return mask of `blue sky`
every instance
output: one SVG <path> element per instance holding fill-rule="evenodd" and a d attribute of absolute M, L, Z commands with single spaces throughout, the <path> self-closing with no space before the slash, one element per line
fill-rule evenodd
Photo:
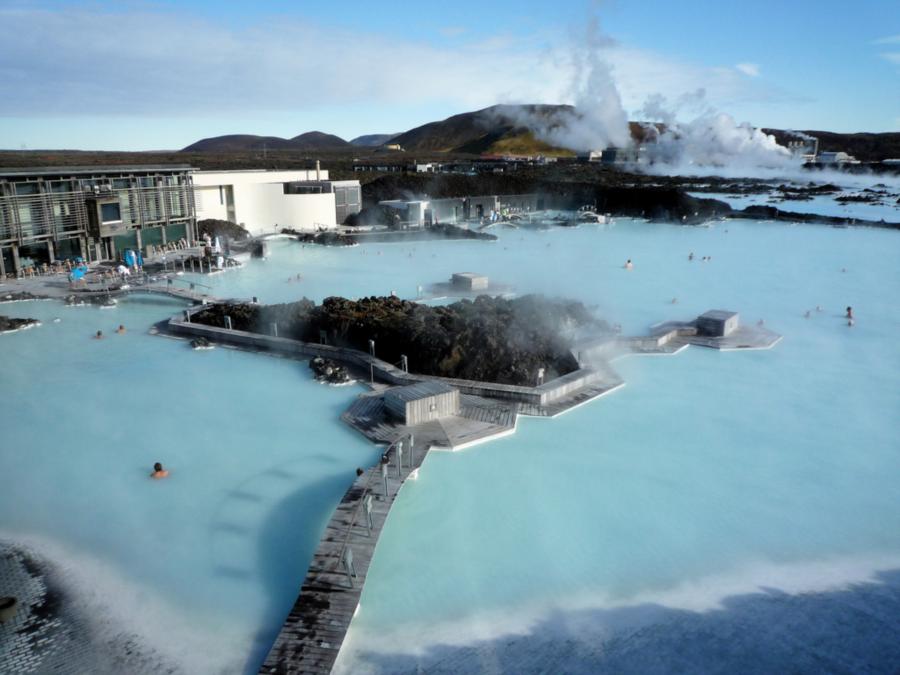
<path fill-rule="evenodd" d="M 556 2 L 521 0 L 430 2 L 226 2 L 31 2 L 0 0 L 0 148 L 167 149 L 182 147 L 200 138 L 227 133 L 252 133 L 290 137 L 315 128 L 349 138 L 366 133 L 393 132 L 496 103 L 593 101 L 584 95 L 582 63 L 588 50 L 610 72 L 628 117 L 642 120 L 646 98 L 661 95 L 672 113 L 687 119 L 699 108 L 721 111 L 759 126 L 847 131 L 900 131 L 900 8 L 896 0 L 759 2 L 661 1 Z M 592 16 L 599 21 L 601 40 L 591 42 L 585 32 Z"/>

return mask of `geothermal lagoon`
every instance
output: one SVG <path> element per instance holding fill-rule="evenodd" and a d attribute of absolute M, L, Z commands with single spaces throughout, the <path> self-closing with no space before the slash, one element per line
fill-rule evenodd
<path fill-rule="evenodd" d="M 257 298 L 264 303 L 396 293 L 405 299 L 461 270 L 479 272 L 517 291 L 578 299 L 628 334 L 642 334 L 660 320 L 688 320 L 713 307 L 738 311 L 746 324 L 762 320 L 785 338 L 772 350 L 729 354 L 693 347 L 672 356 L 629 356 L 614 363 L 627 383 L 623 389 L 555 419 L 522 419 L 514 436 L 455 453 L 430 452 L 416 479 L 405 484 L 378 545 L 360 605 L 338 661 L 340 672 L 640 672 L 755 670 L 888 670 L 900 660 L 900 439 L 898 423 L 900 232 L 732 220 L 698 228 L 617 218 L 612 226 L 528 231 L 495 228 L 499 241 L 442 241 L 327 248 L 273 240 L 269 257 L 217 276 L 198 278 L 215 297 Z M 100 671 L 126 662 L 130 672 L 253 673 L 258 670 L 298 592 L 320 533 L 358 467 L 374 464 L 381 451 L 341 423 L 338 416 L 364 388 L 317 385 L 304 363 L 228 349 L 194 352 L 182 341 L 147 334 L 149 327 L 183 309 L 179 302 L 134 295 L 111 311 L 44 301 L 3 305 L 4 314 L 41 319 L 42 327 L 0 337 L 5 362 L 0 539 L 20 543 L 51 564 L 97 649 L 80 657 Z M 147 481 L 154 460 L 172 471 L 169 481 Z M 851 328 L 842 317 L 849 304 L 858 318 Z"/>

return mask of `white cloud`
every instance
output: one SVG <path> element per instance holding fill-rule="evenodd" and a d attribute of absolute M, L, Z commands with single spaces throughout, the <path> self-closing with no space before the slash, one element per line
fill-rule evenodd
<path fill-rule="evenodd" d="M 900 35 L 895 35 L 893 36 L 889 36 L 877 39 L 873 41 L 873 44 L 891 44 L 900 43 Z"/>
<path fill-rule="evenodd" d="M 890 62 L 895 64 L 900 65 L 900 52 L 889 52 L 880 54 L 882 57 Z"/>
<path fill-rule="evenodd" d="M 758 77 L 760 74 L 760 68 L 758 64 L 752 63 L 740 63 L 735 65 L 735 68 L 740 72 L 750 77 Z"/>
<path fill-rule="evenodd" d="M 148 10 L 106 12 L 91 5 L 53 11 L 25 6 L 15 9 L 0 9 L 0 81 L 4 82 L 4 94 L 0 99 L 0 117 L 80 115 L 187 116 L 311 111 L 328 106 L 367 106 L 439 104 L 454 113 L 504 102 L 571 102 L 578 43 L 557 34 L 502 35 L 450 47 L 280 18 L 261 25 L 230 27 L 185 13 Z M 603 47 L 626 109 L 638 110 L 650 94 L 660 93 L 671 99 L 704 87 L 707 101 L 719 108 L 746 102 L 797 102 L 797 98 L 730 68 L 715 68 L 679 61 L 667 55 L 611 42 Z"/>

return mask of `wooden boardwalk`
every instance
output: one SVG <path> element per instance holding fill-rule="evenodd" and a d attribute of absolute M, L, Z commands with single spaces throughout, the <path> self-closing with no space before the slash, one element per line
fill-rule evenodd
<path fill-rule="evenodd" d="M 426 441 L 416 440 L 410 457 L 410 444 L 407 438 L 402 444 L 402 453 L 398 452 L 399 441 L 384 454 L 388 461 L 385 474 L 380 463 L 371 468 L 358 478 L 345 494 L 329 522 L 316 550 L 297 599 L 263 665 L 259 672 L 269 675 L 330 674 L 357 607 L 379 536 L 400 489 L 411 473 L 419 468 L 429 449 Z"/>

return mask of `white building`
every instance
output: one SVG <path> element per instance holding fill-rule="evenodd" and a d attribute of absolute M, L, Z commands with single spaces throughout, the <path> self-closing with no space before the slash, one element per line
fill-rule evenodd
<path fill-rule="evenodd" d="M 837 152 L 822 152 L 817 155 L 815 159 L 816 163 L 821 164 L 855 164 L 860 162 L 854 157 L 845 152 L 839 151 Z"/>
<path fill-rule="evenodd" d="M 276 232 L 286 227 L 298 230 L 313 230 L 321 228 L 333 228 L 349 214 L 360 211 L 360 189 L 358 181 L 328 181 L 328 171 L 317 169 L 310 170 L 269 171 L 263 170 L 197 171 L 193 173 L 196 220 L 217 219 L 238 223 L 254 235 Z"/>

